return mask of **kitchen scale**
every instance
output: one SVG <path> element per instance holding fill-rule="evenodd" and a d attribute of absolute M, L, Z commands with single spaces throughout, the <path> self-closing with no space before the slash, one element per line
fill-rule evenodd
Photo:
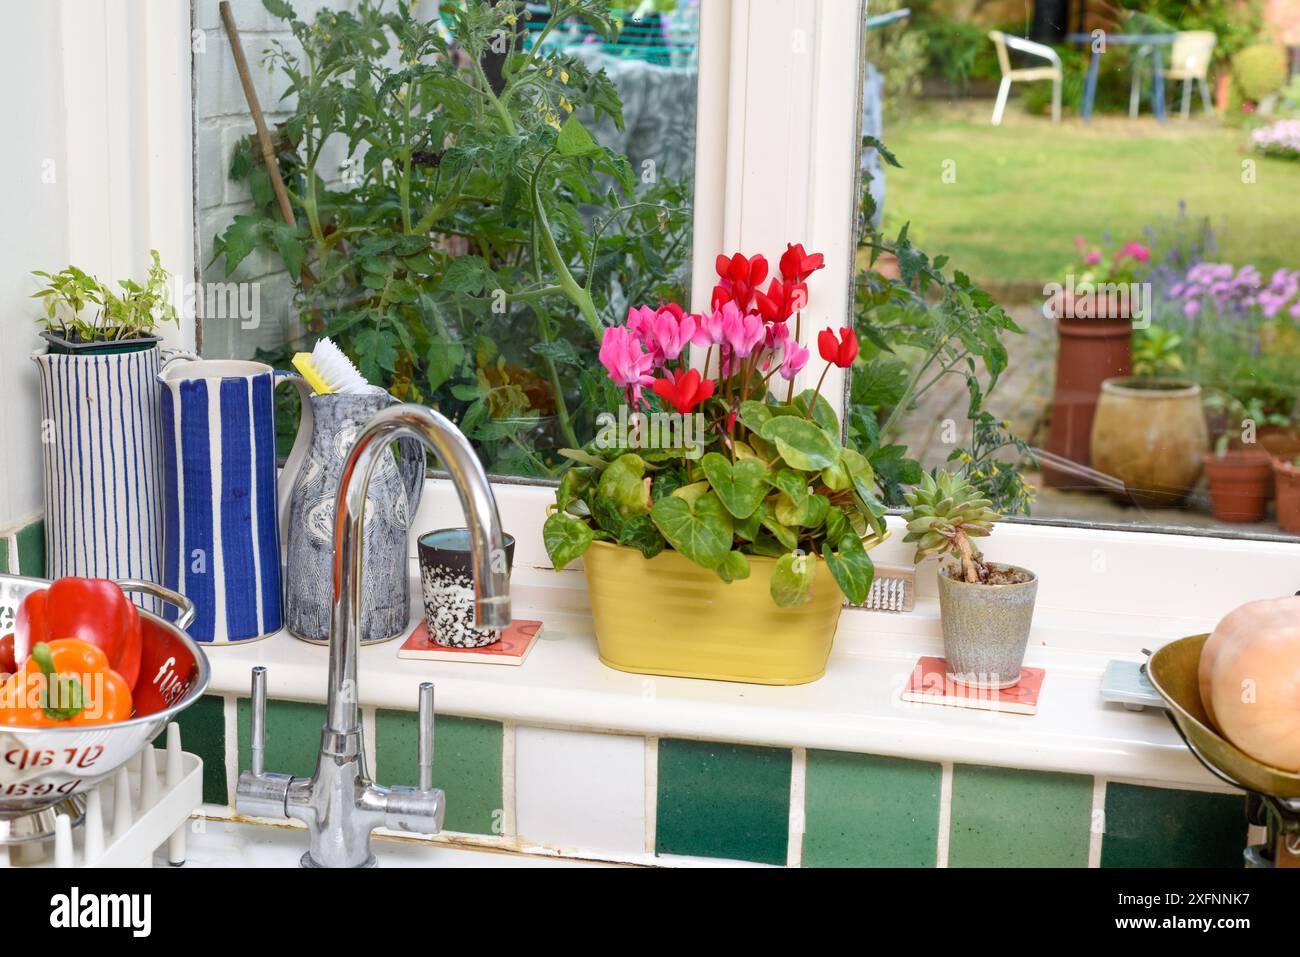
<path fill-rule="evenodd" d="M 1170 720 L 1193 755 L 1216 777 L 1235 787 L 1247 792 L 1247 816 L 1250 823 L 1267 829 L 1268 843 L 1248 847 L 1244 853 L 1247 867 L 1275 867 L 1300 868 L 1300 775 L 1268 766 L 1247 755 L 1213 729 L 1200 698 L 1197 673 L 1201 650 L 1209 636 L 1204 634 L 1173 641 L 1156 651 L 1149 659 L 1147 675 L 1152 685 L 1165 701 Z"/>

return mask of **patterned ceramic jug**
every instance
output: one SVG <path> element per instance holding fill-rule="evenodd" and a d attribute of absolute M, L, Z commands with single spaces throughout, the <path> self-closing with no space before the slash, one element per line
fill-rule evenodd
<path fill-rule="evenodd" d="M 368 419 L 397 400 L 380 388 L 364 394 L 330 394 L 310 396 L 315 428 L 310 450 L 296 481 L 290 501 L 286 561 L 286 628 L 297 637 L 317 644 L 329 641 L 335 506 L 344 460 Z M 398 455 L 383 457 L 376 467 L 367 492 L 363 532 L 364 550 L 361 580 L 361 642 L 371 644 L 404 635 L 410 620 L 408 530 L 423 488 L 425 461 L 423 447 L 413 438 L 397 442 Z"/>
<path fill-rule="evenodd" d="M 287 493 L 305 452 L 312 429 L 308 387 L 300 377 L 254 361 L 192 359 L 180 355 L 160 372 L 164 527 L 163 584 L 186 595 L 195 604 L 195 618 L 186 630 L 199 643 L 226 644 L 268 637 L 282 628 L 281 558 Z M 291 382 L 303 397 L 303 410 L 295 441 L 282 473 L 278 476 L 273 390 L 281 382 Z M 175 609 L 167 610 L 168 620 L 174 620 Z"/>

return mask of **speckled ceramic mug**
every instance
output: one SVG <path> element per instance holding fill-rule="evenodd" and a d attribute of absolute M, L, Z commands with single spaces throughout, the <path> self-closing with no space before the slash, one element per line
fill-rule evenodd
<path fill-rule="evenodd" d="M 501 639 L 501 630 L 493 628 L 480 629 L 474 625 L 474 588 L 469 529 L 464 528 L 447 528 L 420 535 L 418 546 L 424 608 L 429 635 L 434 642 L 447 647 L 472 648 L 490 645 Z M 515 540 L 511 535 L 503 533 L 507 575 L 512 567 Z"/>
<path fill-rule="evenodd" d="M 990 585 L 969 583 L 959 578 L 951 578 L 946 569 L 940 569 L 938 576 L 939 595 L 948 677 L 970 687 L 989 688 L 1007 688 L 1018 683 L 1031 626 L 1038 582 L 1037 575 L 1025 569 L 1032 579 L 1024 583 Z"/>

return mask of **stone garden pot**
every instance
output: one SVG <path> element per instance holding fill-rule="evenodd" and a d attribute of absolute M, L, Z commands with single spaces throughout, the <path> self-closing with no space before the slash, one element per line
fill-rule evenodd
<path fill-rule="evenodd" d="M 1027 582 L 1012 584 L 974 584 L 950 576 L 947 568 L 941 568 L 938 575 L 939 594 L 948 678 L 970 687 L 997 689 L 1011 687 L 1018 683 L 1029 636 L 1038 583 L 1037 575 L 1023 568 L 1032 578 Z M 991 568 L 1015 569 L 1015 567 L 990 564 Z"/>
<path fill-rule="evenodd" d="M 1127 489 L 1123 497 L 1143 506 L 1161 507 L 1179 505 L 1195 486 L 1202 472 L 1202 456 L 1210 442 L 1201 399 L 1201 386 L 1185 380 L 1131 377 L 1105 380 L 1093 423 L 1091 450 L 1092 468 L 1121 480 Z"/>

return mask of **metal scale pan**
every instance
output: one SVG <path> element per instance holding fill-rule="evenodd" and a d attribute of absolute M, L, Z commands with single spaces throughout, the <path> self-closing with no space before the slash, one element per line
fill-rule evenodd
<path fill-rule="evenodd" d="M 1194 756 L 1215 776 L 1233 786 L 1248 792 L 1251 822 L 1269 827 L 1271 846 L 1277 850 L 1274 859 L 1283 861 L 1283 866 L 1300 866 L 1300 775 L 1269 766 L 1247 755 L 1215 730 L 1209 720 L 1200 697 L 1198 669 L 1202 648 L 1210 635 L 1202 634 L 1170 642 L 1152 654 L 1147 667 L 1148 678 L 1167 704 L 1170 720 Z M 1270 866 L 1257 848 L 1247 848 L 1247 861 Z"/>

